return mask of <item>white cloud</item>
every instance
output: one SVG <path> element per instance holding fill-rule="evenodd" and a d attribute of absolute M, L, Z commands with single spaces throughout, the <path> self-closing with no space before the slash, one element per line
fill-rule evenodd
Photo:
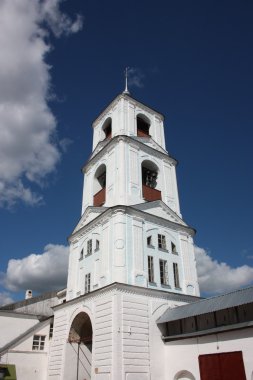
<path fill-rule="evenodd" d="M 0 136 L 0 206 L 9 206 L 20 200 L 28 204 L 37 204 L 41 199 L 41 195 L 37 195 L 33 189 L 33 184 L 43 185 L 48 174 L 54 171 L 60 157 L 59 147 L 55 140 L 56 120 L 49 107 L 47 101 L 50 95 L 51 80 L 50 75 L 50 68 L 44 60 L 51 47 L 48 41 L 48 31 L 45 27 L 46 23 L 57 37 L 63 34 L 67 35 L 78 31 L 82 26 L 82 21 L 79 15 L 74 22 L 58 8 L 61 0 L 1 0 L 0 5 Z"/>
<path fill-rule="evenodd" d="M 144 86 L 143 81 L 145 76 L 141 69 L 140 68 L 132 67 L 128 69 L 128 83 L 130 87 L 132 87 L 131 86 L 140 88 Z"/>
<path fill-rule="evenodd" d="M 42 254 L 35 254 L 33 253 L 21 259 L 11 259 L 8 264 L 7 271 L 2 281 L 7 289 L 11 291 L 17 291 L 29 289 L 39 292 L 45 292 L 60 289 L 66 287 L 68 266 L 69 248 L 65 246 L 61 245 L 48 244 L 46 245 Z"/>
<path fill-rule="evenodd" d="M 197 270 L 201 292 L 212 294 L 216 294 L 230 291 L 245 286 L 249 285 L 253 283 L 253 267 L 246 265 L 241 266 L 234 268 L 223 262 L 219 262 L 211 257 L 204 249 L 199 247 L 195 247 L 195 251 L 197 266 Z"/>
<path fill-rule="evenodd" d="M 5 292 L 1 292 L 0 295 L 0 306 L 3 306 L 14 302 L 14 301 L 11 297 L 9 293 Z"/>

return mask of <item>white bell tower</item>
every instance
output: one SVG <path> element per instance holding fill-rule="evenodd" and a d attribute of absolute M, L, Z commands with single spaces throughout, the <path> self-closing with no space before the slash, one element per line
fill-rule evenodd
<path fill-rule="evenodd" d="M 134 380 L 167 379 L 164 360 L 164 344 L 156 321 L 165 310 L 198 300 L 199 293 L 193 245 L 194 230 L 183 221 L 180 213 L 175 168 L 177 161 L 166 152 L 164 133 L 164 118 L 160 113 L 134 99 L 129 93 L 127 89 L 111 102 L 93 123 L 93 152 L 83 169 L 84 183 L 81 218 L 69 239 L 70 252 L 66 302 L 56 306 L 54 310 L 54 333 L 51 347 L 48 371 L 48 380 L 74 380 L 78 379 L 95 380 Z"/>
<path fill-rule="evenodd" d="M 193 245 L 194 229 L 190 227 L 182 220 L 179 203 L 175 168 L 177 163 L 166 151 L 164 133 L 164 119 L 163 115 L 133 98 L 129 93 L 126 85 L 126 90 L 112 101 L 93 122 L 93 152 L 83 169 L 84 183 L 81 219 L 70 237 L 70 253 L 67 298 L 69 300 L 116 282 L 176 293 L 199 296 L 199 291 Z"/>

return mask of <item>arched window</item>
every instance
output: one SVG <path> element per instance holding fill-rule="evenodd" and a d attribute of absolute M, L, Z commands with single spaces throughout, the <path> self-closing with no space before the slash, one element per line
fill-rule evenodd
<path fill-rule="evenodd" d="M 158 168 L 153 162 L 146 160 L 142 162 L 142 180 L 143 198 L 148 201 L 152 201 L 161 199 L 161 191 L 157 190 L 156 188 L 157 184 L 158 172 Z"/>
<path fill-rule="evenodd" d="M 112 135 L 112 120 L 109 116 L 109 118 L 107 118 L 102 127 L 103 130 L 105 134 L 105 138 L 107 139 L 111 139 Z"/>
<path fill-rule="evenodd" d="M 137 115 L 137 136 L 142 137 L 148 137 L 149 135 L 150 122 L 148 118 L 146 116 L 142 115 Z"/>
<path fill-rule="evenodd" d="M 96 171 L 94 178 L 94 192 L 93 202 L 94 206 L 98 207 L 102 206 L 105 202 L 106 196 L 106 167 L 103 163 Z"/>

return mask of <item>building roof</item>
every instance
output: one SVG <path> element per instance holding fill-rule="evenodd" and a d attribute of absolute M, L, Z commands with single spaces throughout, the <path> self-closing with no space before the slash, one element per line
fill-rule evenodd
<path fill-rule="evenodd" d="M 241 289 L 228 293 L 195 302 L 185 305 L 181 306 L 171 309 L 167 309 L 165 312 L 157 321 L 158 324 L 164 323 L 186 318 L 200 315 L 217 311 L 246 304 L 253 302 L 253 286 L 247 288 Z"/>
<path fill-rule="evenodd" d="M 132 95 L 124 93 L 120 93 L 115 97 L 110 102 L 100 113 L 93 122 L 92 124 L 93 126 L 95 125 L 97 121 L 104 113 L 108 112 L 108 109 L 114 105 L 119 99 L 124 98 L 128 98 L 130 99 L 141 106 L 147 108 L 151 111 L 152 111 L 161 116 L 164 121 L 164 115 L 158 111 L 153 108 L 134 98 Z"/>

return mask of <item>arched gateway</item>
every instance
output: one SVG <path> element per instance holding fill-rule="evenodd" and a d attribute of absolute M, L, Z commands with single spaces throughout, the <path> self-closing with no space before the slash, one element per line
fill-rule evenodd
<path fill-rule="evenodd" d="M 92 337 L 93 333 L 92 326 L 90 318 L 88 314 L 84 312 L 80 312 L 74 319 L 71 325 L 68 338 L 66 349 L 64 378 L 71 380 L 91 380 L 92 356 Z"/>

